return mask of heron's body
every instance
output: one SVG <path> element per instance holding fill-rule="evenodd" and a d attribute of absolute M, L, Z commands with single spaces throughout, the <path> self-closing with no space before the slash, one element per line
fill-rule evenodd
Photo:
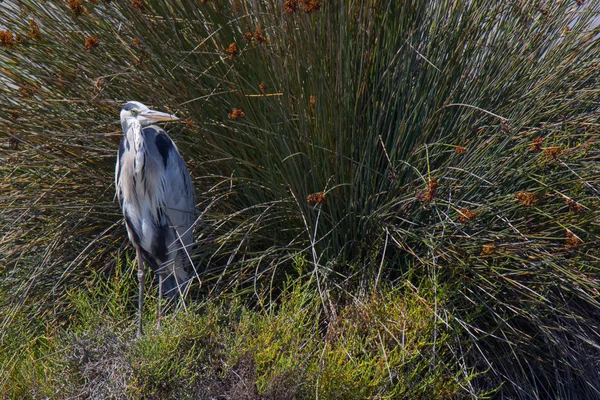
<path fill-rule="evenodd" d="M 149 123 L 174 119 L 171 115 L 152 111 L 140 103 L 129 101 L 121 111 L 121 121 L 124 133 L 118 152 L 115 175 L 118 199 L 122 209 L 129 237 L 138 254 L 138 276 L 140 280 L 140 312 L 143 300 L 143 272 L 142 261 L 145 260 L 159 277 L 160 285 L 160 294 L 164 293 L 170 297 L 175 297 L 184 291 L 189 278 L 191 267 L 189 254 L 193 242 L 192 227 L 194 220 L 195 197 L 190 175 L 176 146 L 167 134 L 159 127 Z M 141 335 L 141 324 L 138 331 Z"/>

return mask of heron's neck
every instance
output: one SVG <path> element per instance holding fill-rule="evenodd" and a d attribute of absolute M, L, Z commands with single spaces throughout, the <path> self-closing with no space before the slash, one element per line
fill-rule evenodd
<path fill-rule="evenodd" d="M 140 172 L 144 168 L 145 154 L 145 142 L 141 124 L 137 120 L 133 119 L 133 120 L 127 122 L 126 131 L 126 138 L 130 145 L 135 155 L 135 168 L 136 172 Z"/>
<path fill-rule="evenodd" d="M 122 124 L 124 132 L 127 140 L 136 150 L 143 145 L 144 139 L 142 132 L 142 126 L 137 120 L 133 119 L 132 120 L 126 121 Z"/>

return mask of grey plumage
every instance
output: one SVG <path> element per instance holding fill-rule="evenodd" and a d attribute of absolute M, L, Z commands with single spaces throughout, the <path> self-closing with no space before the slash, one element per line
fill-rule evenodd
<path fill-rule="evenodd" d="M 127 102 L 121 111 L 121 122 L 124 133 L 117 156 L 115 175 L 117 195 L 124 216 L 129 238 L 136 249 L 138 262 L 138 277 L 140 281 L 140 296 L 139 303 L 140 319 L 137 333 L 141 335 L 141 310 L 143 303 L 143 292 L 144 276 L 142 262 L 146 261 L 158 276 L 160 284 L 159 297 L 163 292 L 170 297 L 175 297 L 184 292 L 191 274 L 189 255 L 193 241 L 192 226 L 194 222 L 195 195 L 189 172 L 176 146 L 164 130 L 152 123 L 177 119 L 172 115 L 152 110 L 138 102 Z"/>

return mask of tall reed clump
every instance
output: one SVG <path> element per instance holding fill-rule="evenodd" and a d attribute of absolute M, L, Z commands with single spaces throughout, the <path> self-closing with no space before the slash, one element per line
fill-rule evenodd
<path fill-rule="evenodd" d="M 66 291 L 88 281 L 92 270 L 113 271 L 116 250 L 127 245 L 112 189 L 114 154 L 120 134 L 117 115 L 124 100 L 136 99 L 182 116 L 182 122 L 169 129 L 191 169 L 199 199 L 198 250 L 195 260 L 203 283 L 199 295 L 275 290 L 298 257 L 308 259 L 328 320 L 335 319 L 335 302 L 350 296 L 352 290 L 375 290 L 385 280 L 426 284 L 446 297 L 436 315 L 456 332 L 456 356 L 466 369 L 483 372 L 473 385 L 484 390 L 496 388 L 507 398 L 582 398 L 600 396 L 598 371 L 600 336 L 598 211 L 600 183 L 597 96 L 599 48 L 597 30 L 592 29 L 597 6 L 579 7 L 572 1 L 499 2 L 490 0 L 454 1 L 251 1 L 135 0 L 131 2 L 25 2 L 0 8 L 1 116 L 3 128 L 0 255 L 2 327 L 9 332 L 24 312 L 39 317 L 26 322 L 28 333 L 44 329 L 44 321 L 69 326 Z"/>

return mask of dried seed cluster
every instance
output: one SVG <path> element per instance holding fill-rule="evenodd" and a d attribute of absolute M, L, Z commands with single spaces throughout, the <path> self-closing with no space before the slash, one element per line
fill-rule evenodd
<path fill-rule="evenodd" d="M 69 6 L 74 14 L 75 16 L 79 16 L 85 13 L 86 9 L 83 7 L 82 2 L 81 0 L 69 0 Z"/>
<path fill-rule="evenodd" d="M 262 30 L 261 28 L 257 28 L 254 33 L 250 32 L 246 32 L 244 35 L 244 39 L 249 43 L 253 40 L 254 40 L 258 43 L 263 43 L 267 41 L 267 38 L 262 35 Z"/>
<path fill-rule="evenodd" d="M 292 14 L 296 12 L 298 7 L 298 0 L 288 0 L 283 3 L 284 11 L 288 13 L 288 14 Z"/>
<path fill-rule="evenodd" d="M 233 44 L 232 42 L 224 52 L 227 54 L 228 54 L 227 60 L 229 61 L 233 61 L 234 56 L 236 56 L 239 52 L 239 50 L 237 44 L 234 42 Z"/>
<path fill-rule="evenodd" d="M 566 240 L 565 249 L 570 250 L 574 249 L 580 246 L 584 242 L 570 230 L 566 228 Z"/>
<path fill-rule="evenodd" d="M 299 6 L 299 3 L 304 5 L 304 9 L 305 13 L 310 13 L 315 12 L 320 10 L 322 6 L 321 0 L 288 0 L 284 2 L 283 8 L 284 6 L 284 11 L 288 13 L 288 14 L 292 14 L 296 12 Z"/>
<path fill-rule="evenodd" d="M 93 50 L 99 46 L 99 40 L 97 36 L 91 36 L 86 39 L 85 44 L 86 47 L 89 53 L 93 52 Z"/>
<path fill-rule="evenodd" d="M 469 222 L 475 219 L 481 213 L 474 211 L 470 210 L 466 208 L 461 208 L 459 211 L 460 216 L 459 218 L 459 222 L 464 224 Z"/>
<path fill-rule="evenodd" d="M 519 192 L 515 194 L 515 198 L 521 201 L 522 205 L 529 207 L 535 206 L 540 200 L 541 199 L 540 195 L 534 193 L 526 192 Z"/>
<path fill-rule="evenodd" d="M 231 43 L 227 49 L 226 48 L 225 53 L 232 55 L 237 55 L 238 53 L 238 47 L 236 43 L 234 42 L 235 43 Z"/>
<path fill-rule="evenodd" d="M 143 1 L 141 0 L 132 0 L 132 6 L 136 8 L 141 12 L 144 12 L 145 10 L 145 5 Z"/>
<path fill-rule="evenodd" d="M 483 256 L 487 256 L 495 254 L 496 250 L 496 248 L 495 244 L 491 243 L 493 244 L 483 245 L 482 248 L 481 255 Z"/>
<path fill-rule="evenodd" d="M 242 109 L 233 108 L 232 112 L 228 114 L 228 118 L 237 120 L 245 117 L 245 114 Z"/>
<path fill-rule="evenodd" d="M 310 13 L 315 12 L 320 10 L 322 5 L 321 1 L 315 0 L 301 0 L 301 1 L 304 5 L 304 9 L 305 13 Z"/>
<path fill-rule="evenodd" d="M 585 211 L 585 207 L 576 201 L 572 199 L 568 198 L 567 200 L 566 198 L 566 203 L 571 211 L 575 212 L 576 213 L 581 213 Z"/>
<path fill-rule="evenodd" d="M 103 78 L 97 78 L 94 83 L 94 88 L 98 91 L 96 92 L 101 93 L 104 89 L 106 85 L 106 80 Z"/>
<path fill-rule="evenodd" d="M 16 41 L 14 36 L 12 32 L 8 30 L 0 30 L 0 46 L 3 47 L 9 48 L 15 45 Z"/>
<path fill-rule="evenodd" d="M 317 193 L 309 194 L 307 197 L 307 203 L 310 204 L 315 205 L 319 204 L 321 205 L 326 204 L 326 200 L 325 196 L 323 192 L 319 192 Z"/>
<path fill-rule="evenodd" d="M 40 25 L 32 18 L 29 23 L 30 26 L 30 30 L 29 35 L 33 38 L 37 40 L 41 39 L 42 36 L 40 30 Z"/>
<path fill-rule="evenodd" d="M 554 159 L 558 158 L 561 152 L 561 148 L 557 146 L 553 146 L 555 147 L 548 147 L 543 149 L 545 155 L 553 159 Z"/>
<path fill-rule="evenodd" d="M 425 191 L 418 191 L 416 195 L 417 199 L 418 199 L 426 203 L 430 203 L 435 197 L 435 195 L 439 186 L 438 182 L 436 178 L 431 178 L 429 182 Z"/>
<path fill-rule="evenodd" d="M 463 155 L 467 153 L 467 148 L 460 146 L 456 146 L 456 150 L 455 148 L 456 154 L 458 154 Z"/>
<path fill-rule="evenodd" d="M 263 95 L 266 91 L 268 87 L 264 81 L 259 84 L 259 89 Z"/>
<path fill-rule="evenodd" d="M 543 139 L 540 137 L 535 137 L 537 138 L 533 138 L 530 144 L 529 144 L 531 151 L 541 151 L 542 149 Z"/>
<path fill-rule="evenodd" d="M 262 36 L 262 31 L 259 27 L 254 33 L 254 40 L 258 43 L 263 43 L 267 41 L 266 37 Z"/>
<path fill-rule="evenodd" d="M 33 85 L 27 84 L 24 85 L 18 88 L 18 90 L 21 94 L 22 96 L 26 98 L 30 97 L 35 94 L 36 89 Z"/>

